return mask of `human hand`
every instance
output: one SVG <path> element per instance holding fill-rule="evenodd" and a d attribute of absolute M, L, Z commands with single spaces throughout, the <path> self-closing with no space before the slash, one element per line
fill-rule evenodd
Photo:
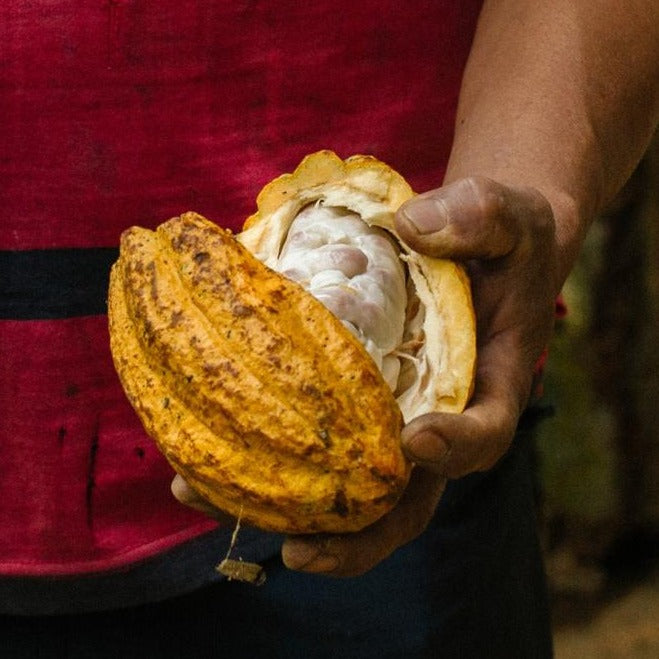
<path fill-rule="evenodd" d="M 419 253 L 463 261 L 470 273 L 478 331 L 478 361 L 473 398 L 463 414 L 431 413 L 412 420 L 402 432 L 403 448 L 415 465 L 408 487 L 396 507 L 381 519 L 360 532 L 342 535 L 294 536 L 286 540 L 282 549 L 283 562 L 291 569 L 337 576 L 353 576 L 366 572 L 398 548 L 417 537 L 429 523 L 448 479 L 492 467 L 508 448 L 531 389 L 535 362 L 546 346 L 551 333 L 557 284 L 557 252 L 552 211 L 546 199 L 534 189 L 507 187 L 485 178 L 468 178 L 418 196 L 402 207 L 397 218 L 397 229 L 403 240 Z M 197 498 L 181 479 L 172 488 L 180 500 L 217 517 L 219 513 Z"/>
<path fill-rule="evenodd" d="M 173 495 L 179 502 L 203 513 L 210 517 L 228 525 L 235 525 L 237 521 L 234 517 L 217 508 L 208 502 L 195 491 L 180 474 L 176 474 L 171 483 L 171 490 Z"/>
<path fill-rule="evenodd" d="M 550 205 L 538 191 L 530 188 L 513 188 L 482 177 L 461 179 L 443 188 L 421 195 L 404 205 L 397 216 L 397 228 L 402 238 L 416 251 L 432 256 L 463 261 L 470 275 L 477 326 L 477 365 L 474 394 L 463 414 L 431 413 L 414 419 L 404 428 L 402 438 L 405 453 L 417 464 L 452 479 L 491 468 L 506 451 L 512 440 L 518 420 L 529 399 L 536 363 L 549 341 L 553 326 L 556 295 L 558 291 L 558 249 L 556 244 L 554 219 Z"/>
<path fill-rule="evenodd" d="M 293 569 L 342 576 L 361 574 L 422 532 L 432 516 L 447 480 L 492 467 L 509 447 L 520 415 L 529 399 L 535 364 L 548 343 L 553 325 L 555 298 L 558 291 L 557 250 L 551 206 L 539 192 L 529 188 L 512 188 L 484 178 L 468 178 L 414 198 L 400 209 L 397 219 L 398 234 L 418 253 L 464 261 L 471 278 L 478 333 L 478 361 L 473 398 L 463 414 L 431 413 L 412 420 L 402 431 L 404 452 L 416 464 L 410 484 L 397 507 L 373 525 L 360 532 L 343 536 L 297 537 L 287 540 L 282 550 L 285 563 Z"/>
<path fill-rule="evenodd" d="M 308 572 L 325 573 L 335 576 L 351 576 L 363 573 L 385 558 L 397 547 L 407 543 L 423 531 L 429 522 L 446 484 L 446 479 L 427 470 L 415 469 L 412 474 L 409 485 L 395 508 L 378 521 L 361 532 L 342 535 L 327 534 L 310 536 L 292 536 L 285 541 L 282 551 L 283 558 L 288 567 Z M 177 474 L 172 481 L 171 490 L 177 500 L 229 526 L 236 525 L 236 519 L 211 505 L 190 487 L 183 477 Z M 362 551 L 365 546 L 369 551 Z"/>

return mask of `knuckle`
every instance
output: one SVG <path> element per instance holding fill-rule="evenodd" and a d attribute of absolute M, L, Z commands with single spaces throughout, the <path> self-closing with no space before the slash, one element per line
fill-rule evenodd
<path fill-rule="evenodd" d="M 499 186 L 495 181 L 487 177 L 480 175 L 469 175 L 463 179 L 464 185 L 468 187 L 475 196 L 481 197 L 486 196 Z"/>
<path fill-rule="evenodd" d="M 552 209 L 548 201 L 538 193 L 536 194 L 541 198 L 532 208 L 533 225 L 536 231 L 543 236 L 552 236 L 555 231 L 555 223 Z"/>
<path fill-rule="evenodd" d="M 468 188 L 473 201 L 477 204 L 482 216 L 489 218 L 498 217 L 503 203 L 503 196 L 501 186 L 494 181 L 486 177 L 478 175 L 473 175 L 464 179 L 464 185 Z"/>
<path fill-rule="evenodd" d="M 552 207 L 548 200 L 541 192 L 534 188 L 524 188 L 522 192 L 526 211 L 525 225 L 529 227 L 534 233 L 545 236 L 554 234 L 555 230 L 555 222 Z"/>

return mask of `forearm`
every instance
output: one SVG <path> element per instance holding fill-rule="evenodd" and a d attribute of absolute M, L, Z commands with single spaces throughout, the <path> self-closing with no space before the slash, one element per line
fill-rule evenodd
<path fill-rule="evenodd" d="M 589 223 L 629 176 L 652 136 L 659 112 L 659 4 L 654 0 L 637 0 L 621 3 L 605 0 L 574 1 L 570 0 L 491 0 L 485 4 L 464 78 L 457 118 L 455 140 L 445 182 L 475 173 L 515 185 L 529 185 L 541 191 L 552 205 L 556 218 L 560 261 L 557 288 L 562 284 L 575 259 Z"/>

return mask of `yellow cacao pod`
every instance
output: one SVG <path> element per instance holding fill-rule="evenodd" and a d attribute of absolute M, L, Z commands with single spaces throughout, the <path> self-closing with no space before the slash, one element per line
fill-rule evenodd
<path fill-rule="evenodd" d="M 405 419 L 432 410 L 461 411 L 470 395 L 475 357 L 475 330 L 468 280 L 455 263 L 428 259 L 397 247 L 406 266 L 405 320 L 414 326 L 413 338 L 407 331 L 391 354 L 401 361 L 400 386 L 388 384 L 359 335 L 300 284 L 273 269 L 298 215 L 311 205 L 347 209 L 366 224 L 393 233 L 393 212 L 414 193 L 400 176 L 374 158 L 360 156 L 343 161 L 327 150 L 307 157 L 293 174 L 284 175 L 267 185 L 256 200 L 258 209 L 237 237 L 191 211 L 162 224 L 154 231 L 134 227 L 122 234 L 120 256 L 112 270 L 109 295 L 110 340 L 115 365 L 125 391 L 145 427 L 176 471 L 211 504 L 262 529 L 288 533 L 343 532 L 360 530 L 392 509 L 405 487 L 411 468 L 400 449 L 400 432 Z"/>

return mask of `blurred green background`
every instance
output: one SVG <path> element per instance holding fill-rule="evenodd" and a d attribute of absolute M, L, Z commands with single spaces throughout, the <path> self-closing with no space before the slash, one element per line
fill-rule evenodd
<path fill-rule="evenodd" d="M 608 605 L 656 578 L 656 597 L 643 606 L 655 625 L 656 645 L 645 643 L 648 654 L 636 654 L 628 647 L 623 654 L 584 654 L 580 656 L 659 656 L 659 512 L 659 267 L 659 139 L 655 141 L 626 187 L 592 228 L 579 261 L 563 291 L 569 314 L 557 324 L 545 378 L 545 399 L 554 409 L 554 415 L 540 425 L 537 442 L 541 499 L 539 503 L 540 523 L 557 625 L 575 625 L 590 622 Z"/>

